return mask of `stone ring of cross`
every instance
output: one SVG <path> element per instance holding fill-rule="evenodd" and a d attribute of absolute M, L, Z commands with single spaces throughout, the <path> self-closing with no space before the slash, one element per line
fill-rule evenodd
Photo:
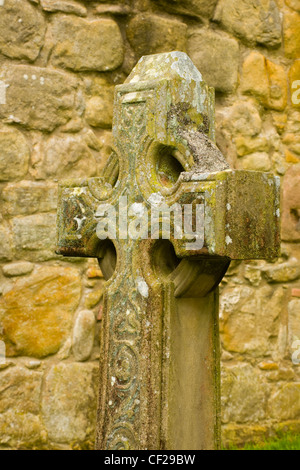
<path fill-rule="evenodd" d="M 280 181 L 270 173 L 231 170 L 215 143 L 214 90 L 206 85 L 200 73 L 185 53 L 171 52 L 142 58 L 124 84 L 116 87 L 115 96 L 113 130 L 114 145 L 113 152 L 100 178 L 61 182 L 59 196 L 57 253 L 67 256 L 97 257 L 106 280 L 101 338 L 100 381 L 96 449 L 119 450 L 123 449 L 190 450 L 220 448 L 220 371 L 218 317 L 218 287 L 227 270 L 231 260 L 272 259 L 280 255 Z"/>

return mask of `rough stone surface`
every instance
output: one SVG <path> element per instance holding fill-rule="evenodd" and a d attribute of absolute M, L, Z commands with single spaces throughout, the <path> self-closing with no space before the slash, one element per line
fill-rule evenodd
<path fill-rule="evenodd" d="M 0 27 L 0 52 L 6 56 L 15 59 L 26 59 L 33 61 L 37 58 L 43 45 L 44 41 L 46 26 L 43 16 L 36 7 L 25 0 L 6 0 L 1 4 Z"/>
<path fill-rule="evenodd" d="M 229 31 L 248 44 L 252 45 L 256 44 L 271 47 L 275 47 L 280 45 L 282 41 L 281 31 L 282 27 L 281 22 L 280 13 L 275 1 L 253 0 L 221 0 L 218 5 L 214 15 L 214 20 L 220 23 Z"/>
<path fill-rule="evenodd" d="M 258 97 L 259 101 L 268 108 L 280 111 L 284 110 L 287 104 L 287 77 L 284 68 L 268 60 L 261 54 L 252 51 L 246 59 L 243 65 L 243 76 L 241 85 L 243 92 L 251 94 Z"/>
<path fill-rule="evenodd" d="M 42 373 L 30 371 L 23 367 L 14 367 L 0 373 L 0 446 L 10 445 L 15 448 L 41 447 L 46 436 L 45 431 L 39 418 L 41 389 L 42 383 Z"/>
<path fill-rule="evenodd" d="M 129 23 L 127 29 L 127 35 L 130 43 L 139 57 L 143 55 L 160 53 L 172 50 L 185 51 L 186 45 L 186 40 L 187 26 L 183 23 L 178 21 L 147 14 L 142 14 L 133 18 Z"/>
<path fill-rule="evenodd" d="M 19 261 L 21 262 L 11 263 L 3 266 L 3 272 L 6 277 L 9 277 L 20 276 L 28 274 L 32 272 L 34 268 L 34 266 L 32 263 L 24 261 Z"/>
<path fill-rule="evenodd" d="M 66 123 L 70 120 L 75 103 L 76 80 L 64 73 L 52 70 L 46 70 L 42 68 L 23 65 L 17 65 L 4 68 L 0 72 L 0 78 L 8 87 L 6 93 L 6 104 L 0 105 L 0 117 L 4 122 L 11 123 L 16 123 L 32 129 L 38 129 L 44 131 L 52 131 L 57 127 Z"/>
<path fill-rule="evenodd" d="M 97 172 L 97 164 L 93 152 L 89 146 L 87 140 L 83 137 L 75 135 L 56 135 L 51 137 L 40 146 L 37 151 L 38 152 L 37 159 L 34 170 L 34 175 L 41 179 L 55 178 L 59 179 L 68 178 L 76 178 L 83 175 L 87 176 L 96 176 Z"/>
<path fill-rule="evenodd" d="M 263 171 L 268 172 L 271 168 L 271 162 L 268 154 L 264 152 L 262 153 L 255 153 L 248 155 L 242 159 L 237 163 L 237 168 L 246 170 Z"/>
<path fill-rule="evenodd" d="M 279 390 L 272 395 L 270 401 L 270 409 L 269 411 L 272 417 L 278 417 L 282 420 L 290 420 L 299 418 L 300 414 L 300 383 L 289 383 L 281 386 Z"/>
<path fill-rule="evenodd" d="M 300 1 L 298 0 L 285 0 L 286 5 L 288 5 L 288 6 L 296 11 L 300 12 Z"/>
<path fill-rule="evenodd" d="M 38 212 L 47 212 L 55 210 L 57 205 L 57 185 L 53 183 L 38 183 L 30 181 L 23 181 L 19 183 L 9 183 L 3 190 L 1 198 L 3 202 L 3 213 L 11 216 L 31 214 Z"/>
<path fill-rule="evenodd" d="M 7 225 L 3 224 L 0 224 L 0 257 L 1 261 L 10 261 L 12 258 L 13 253 L 12 252 L 12 245 L 11 234 L 9 229 Z"/>
<path fill-rule="evenodd" d="M 172 13 L 176 13 L 190 16 L 195 17 L 211 17 L 214 11 L 215 5 L 216 7 L 217 0 L 157 0 L 152 0 L 154 4 L 158 3 L 167 11 Z"/>
<path fill-rule="evenodd" d="M 265 286 L 257 290 L 251 287 L 245 287 L 242 291 L 237 287 L 225 289 L 222 294 L 220 312 L 222 320 L 221 323 L 221 337 L 224 348 L 229 351 L 243 354 L 246 353 L 255 357 L 264 356 L 271 353 L 274 348 L 271 338 L 278 337 L 280 324 L 281 304 L 284 298 L 284 291 L 281 287 L 275 290 L 268 286 Z"/>
<path fill-rule="evenodd" d="M 290 345 L 293 346 L 294 341 L 299 341 L 300 339 L 300 300 L 298 299 L 293 299 L 289 302 L 288 306 L 289 324 L 289 335 Z"/>
<path fill-rule="evenodd" d="M 19 367 L 15 367 L 0 373 L 0 412 L 1 414 L 13 409 L 21 413 L 30 413 L 35 415 L 39 414 L 41 388 L 42 382 L 42 374 L 38 372 L 29 371 L 25 368 Z"/>
<path fill-rule="evenodd" d="M 298 59 L 300 56 L 300 29 L 299 31 L 300 14 L 296 12 L 286 11 L 284 17 L 284 41 L 285 55 L 290 58 Z"/>
<path fill-rule="evenodd" d="M 248 364 L 244 363 L 241 364 L 223 367 L 222 376 L 223 398 L 225 407 L 222 418 L 224 424 L 232 422 L 244 423 L 251 422 L 259 422 L 266 417 L 266 411 L 269 388 L 261 375 Z"/>
<path fill-rule="evenodd" d="M 40 0 L 40 3 L 43 9 L 44 10 L 48 12 L 56 12 L 73 13 L 79 16 L 86 17 L 87 15 L 87 10 L 84 6 L 77 3 L 77 2 L 66 0 L 68 1 L 60 0 Z"/>
<path fill-rule="evenodd" d="M 73 334 L 73 350 L 74 356 L 77 361 L 83 361 L 87 360 L 90 356 L 93 348 L 95 335 L 95 328 L 96 322 L 94 313 L 90 310 L 86 310 L 79 312 L 74 325 Z"/>
<path fill-rule="evenodd" d="M 0 298 L 0 308 L 1 338 L 6 343 L 8 356 L 16 356 L 20 355 L 38 357 L 44 357 L 57 352 L 62 345 L 70 331 L 72 316 L 79 302 L 81 289 L 78 271 L 72 268 L 52 267 L 48 266 L 47 269 L 39 268 L 27 279 L 21 279 L 17 281 L 13 288 Z"/>
<path fill-rule="evenodd" d="M 52 57 L 52 60 L 55 65 L 77 71 L 94 70 L 99 72 L 113 70 L 122 65 L 123 59 L 123 42 L 119 27 L 116 22 L 110 19 L 106 18 L 90 21 L 78 18 L 71 18 L 67 16 L 62 16 L 55 19 L 52 29 L 52 34 L 55 39 L 55 46 Z"/>
<path fill-rule="evenodd" d="M 283 188 L 283 201 L 282 224 L 282 236 L 284 240 L 291 241 L 300 241 L 300 196 L 299 189 L 300 167 L 300 163 L 291 167 L 286 174 L 284 179 Z"/>
<path fill-rule="evenodd" d="M 287 263 L 283 263 L 283 264 L 268 268 L 264 270 L 265 274 L 267 277 L 269 282 L 277 282 L 281 283 L 290 282 L 296 280 L 300 278 L 300 263 L 297 259 L 293 259 Z"/>
<path fill-rule="evenodd" d="M 203 75 L 204 80 L 218 91 L 223 92 L 233 92 L 236 88 L 238 77 L 239 46 L 237 41 L 224 34 L 217 33 L 204 29 L 197 29 L 189 33 L 187 49 L 189 55 L 197 67 Z"/>
<path fill-rule="evenodd" d="M 16 249 L 16 257 L 19 259 L 23 259 L 41 261 L 55 258 L 54 248 L 55 246 L 55 229 L 56 215 L 47 213 L 45 214 L 37 214 L 24 217 L 20 217 L 12 219 L 13 237 L 14 245 Z"/>
<path fill-rule="evenodd" d="M 92 364 L 81 364 L 77 363 L 65 364 L 62 363 L 52 367 L 46 377 L 45 380 L 42 402 L 42 416 L 50 439 L 58 443 L 69 443 L 90 441 L 90 447 L 93 448 L 93 435 L 96 419 L 97 383 L 98 367 Z"/>
<path fill-rule="evenodd" d="M 112 110 L 114 95 L 114 91 L 112 87 L 110 88 L 104 88 L 101 94 L 97 96 L 92 97 L 87 103 L 86 112 L 86 120 L 92 127 L 111 128 L 112 124 Z"/>
<path fill-rule="evenodd" d="M 26 175 L 29 167 L 30 150 L 26 140 L 22 133 L 14 129 L 6 128 L 0 130 L 0 181 L 8 181 L 18 179 L 20 179 Z"/>

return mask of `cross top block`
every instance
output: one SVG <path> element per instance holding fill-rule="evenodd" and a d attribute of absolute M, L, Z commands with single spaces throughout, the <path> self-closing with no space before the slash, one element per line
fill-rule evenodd
<path fill-rule="evenodd" d="M 186 54 L 179 51 L 142 58 L 124 84 L 116 87 L 114 107 L 113 136 L 113 152 L 100 178 L 67 181 L 60 184 L 58 211 L 58 230 L 57 253 L 69 256 L 97 257 L 107 281 L 104 302 L 101 344 L 101 372 L 97 449 L 207 449 L 220 447 L 220 413 L 218 337 L 218 287 L 232 259 L 272 259 L 280 254 L 280 180 L 271 174 L 251 171 L 232 171 L 214 142 L 214 94 Z M 187 224 L 192 231 L 196 242 L 187 243 L 190 233 L 185 230 Z"/>

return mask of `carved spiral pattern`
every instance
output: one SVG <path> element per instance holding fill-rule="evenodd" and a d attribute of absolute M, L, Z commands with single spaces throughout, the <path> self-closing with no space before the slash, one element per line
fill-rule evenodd
<path fill-rule="evenodd" d="M 123 273 L 123 280 L 119 287 L 119 294 L 114 297 L 109 307 L 111 314 L 109 354 L 111 359 L 108 370 L 108 394 L 107 398 L 109 423 L 106 429 L 105 448 L 112 450 L 129 450 L 138 449 L 136 435 L 138 435 L 139 425 L 140 399 L 139 366 L 141 335 L 141 321 L 139 313 L 140 308 L 133 294 L 134 286 L 132 280 L 132 273 Z M 138 154 L 146 129 L 146 102 L 134 103 L 119 105 L 119 147 L 125 148 L 132 154 Z M 130 251 L 131 247 L 126 247 L 127 253 Z M 127 264 L 133 264 L 129 260 Z M 132 187 L 128 190 L 132 192 Z"/>

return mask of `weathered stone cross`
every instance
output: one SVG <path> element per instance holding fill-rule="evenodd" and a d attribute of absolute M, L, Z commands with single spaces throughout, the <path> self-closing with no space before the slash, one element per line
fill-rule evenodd
<path fill-rule="evenodd" d="M 114 122 L 114 151 L 101 178 L 61 183 L 58 216 L 58 253 L 68 256 L 97 257 L 107 280 L 101 343 L 101 368 L 96 449 L 166 449 L 170 450 L 213 449 L 220 447 L 220 392 L 218 316 L 218 287 L 232 259 L 270 259 L 279 255 L 279 182 L 270 174 L 231 170 L 214 143 L 214 95 L 186 54 L 176 52 L 142 58 L 124 85 L 116 87 Z M 174 237 L 178 222 L 174 210 L 188 204 L 204 207 L 204 245 L 188 243 L 189 236 Z M 173 206 L 174 215 L 170 222 L 173 229 L 168 241 L 166 226 L 153 230 L 154 218 L 147 219 L 150 208 L 157 208 L 161 202 L 165 208 Z M 109 215 L 111 222 L 106 228 L 108 239 L 104 240 L 103 232 Z M 161 214 L 160 223 L 165 222 L 166 210 Z M 199 227 L 194 215 L 192 227 Z M 113 223 L 115 213 L 118 221 Z M 102 230 L 98 225 L 102 219 Z"/>

